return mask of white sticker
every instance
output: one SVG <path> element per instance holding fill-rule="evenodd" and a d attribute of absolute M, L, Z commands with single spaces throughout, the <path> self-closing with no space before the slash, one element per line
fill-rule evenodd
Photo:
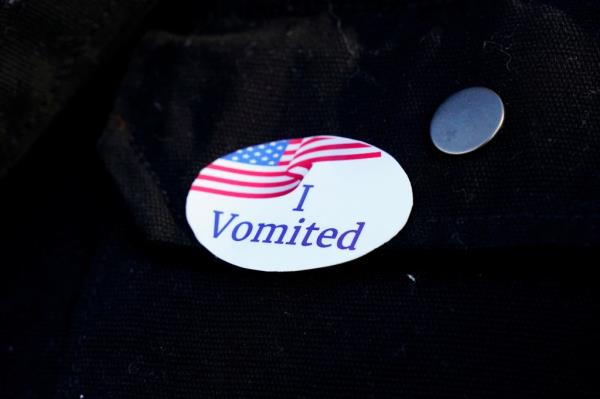
<path fill-rule="evenodd" d="M 295 271 L 325 267 L 353 260 L 366 254 L 392 239 L 404 226 L 409 216 L 413 202 L 411 185 L 407 175 L 395 159 L 385 152 L 366 143 L 347 138 L 332 136 L 314 136 L 300 139 L 281 140 L 248 147 L 226 155 L 202 169 L 193 183 L 187 198 L 186 209 L 187 219 L 198 241 L 215 255 L 225 261 L 244 268 L 266 271 Z"/>

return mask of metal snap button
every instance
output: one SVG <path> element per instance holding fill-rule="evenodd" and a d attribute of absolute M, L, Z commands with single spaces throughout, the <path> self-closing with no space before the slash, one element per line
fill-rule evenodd
<path fill-rule="evenodd" d="M 481 147 L 492 139 L 501 127 L 504 120 L 504 106 L 500 97 L 492 90 L 482 87 L 472 87 L 460 91 L 447 98 L 439 107 L 435 113 L 431 122 L 430 129 L 431 138 L 435 146 L 444 153 L 456 155 L 469 153 Z"/>

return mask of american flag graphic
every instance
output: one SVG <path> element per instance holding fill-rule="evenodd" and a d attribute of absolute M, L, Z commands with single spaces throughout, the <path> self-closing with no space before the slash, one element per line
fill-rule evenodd
<path fill-rule="evenodd" d="M 347 161 L 381 157 L 381 152 L 368 144 L 346 138 L 331 136 L 314 136 L 299 139 L 281 140 L 249 147 L 238 150 L 214 161 L 202 170 L 193 183 L 191 190 L 238 198 L 269 198 L 282 196 L 294 190 L 301 182 L 313 165 L 318 162 Z"/>

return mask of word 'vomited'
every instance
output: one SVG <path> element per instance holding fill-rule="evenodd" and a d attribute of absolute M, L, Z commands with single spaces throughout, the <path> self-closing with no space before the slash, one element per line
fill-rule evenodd
<path fill-rule="evenodd" d="M 324 248 L 335 246 L 342 250 L 355 250 L 358 239 L 365 225 L 365 222 L 356 222 L 357 228 L 344 231 L 334 228 L 327 228 L 317 227 L 314 222 L 309 225 L 303 225 L 305 218 L 299 218 L 298 225 L 290 226 L 285 224 L 263 223 L 253 223 L 249 221 L 238 221 L 239 214 L 230 213 L 227 221 L 222 220 L 223 211 L 214 210 L 214 224 L 213 237 L 218 238 L 224 234 L 229 235 L 235 241 L 245 241 L 277 244 L 310 246 L 314 244 L 319 247 Z"/>

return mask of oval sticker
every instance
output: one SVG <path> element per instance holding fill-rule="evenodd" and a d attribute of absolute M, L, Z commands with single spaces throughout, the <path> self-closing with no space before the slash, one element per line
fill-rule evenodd
<path fill-rule="evenodd" d="M 192 185 L 186 203 L 187 220 L 200 243 L 220 259 L 240 267 L 264 271 L 296 271 L 324 267 L 346 262 L 365 255 L 393 238 L 405 224 L 411 211 L 413 201 L 411 185 L 405 172 L 393 157 L 372 145 L 352 139 L 333 136 L 314 136 L 265 143 L 241 149 L 220 158 L 202 169 Z"/>

